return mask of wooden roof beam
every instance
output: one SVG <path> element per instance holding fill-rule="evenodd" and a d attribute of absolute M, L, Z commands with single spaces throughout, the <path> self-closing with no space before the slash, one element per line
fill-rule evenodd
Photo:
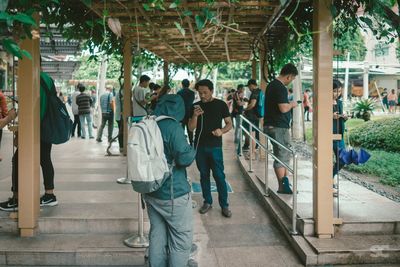
<path fill-rule="evenodd" d="M 188 60 L 176 50 L 170 45 L 168 43 L 160 33 L 156 27 L 155 27 L 153 23 L 146 14 L 144 10 L 140 5 L 138 8 L 138 9 L 141 14 L 149 24 L 151 27 L 153 32 L 159 36 L 161 40 L 165 43 L 165 45 L 173 51 L 179 56 L 183 59 L 188 63 L 190 63 L 190 61 Z"/>

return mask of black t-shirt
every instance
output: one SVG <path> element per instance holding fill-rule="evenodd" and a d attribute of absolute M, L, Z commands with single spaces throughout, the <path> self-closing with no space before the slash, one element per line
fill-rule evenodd
<path fill-rule="evenodd" d="M 290 128 L 291 115 L 290 111 L 283 113 L 279 110 L 278 104 L 289 103 L 288 98 L 288 91 L 281 81 L 275 79 L 266 87 L 265 104 L 264 126 L 271 126 L 283 128 Z"/>
<path fill-rule="evenodd" d="M 257 110 L 259 94 L 260 94 L 261 91 L 262 90 L 257 88 L 252 91 L 249 99 L 249 104 L 254 98 L 256 101 L 256 103 L 254 107 L 250 110 L 245 111 L 244 116 L 245 114 L 245 117 L 253 121 L 259 119 Z"/>
<path fill-rule="evenodd" d="M 194 105 L 199 105 L 204 112 L 203 115 L 197 118 L 197 123 L 195 135 L 195 142 L 196 146 L 200 135 L 199 146 L 206 147 L 222 147 L 222 137 L 217 137 L 212 134 L 212 131 L 219 128 L 222 129 L 222 120 L 230 116 L 229 110 L 227 104 L 223 101 L 218 99 L 214 99 L 210 102 L 204 103 L 200 101 L 193 104 L 190 114 L 191 118 L 194 111 Z M 201 130 L 201 135 L 199 134 Z"/>

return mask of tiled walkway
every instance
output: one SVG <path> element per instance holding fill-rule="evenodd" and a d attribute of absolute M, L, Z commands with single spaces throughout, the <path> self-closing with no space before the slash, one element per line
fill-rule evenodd
<path fill-rule="evenodd" d="M 205 215 L 200 215 L 197 211 L 198 207 L 193 210 L 195 221 L 195 231 L 194 242 L 199 246 L 194 260 L 201 266 L 211 267 L 218 266 L 302 266 L 290 246 L 256 198 L 249 185 L 241 173 L 235 154 L 231 136 L 225 138 L 224 150 L 226 174 L 234 192 L 229 194 L 230 204 L 233 214 L 232 218 L 228 219 L 222 216 L 219 207 L 215 205 L 211 211 Z M 125 174 L 125 157 L 104 157 L 105 151 L 105 144 L 98 144 L 93 140 L 83 140 L 74 138 L 69 143 L 53 147 L 53 157 L 56 173 L 56 193 L 60 203 L 57 207 L 42 209 L 41 217 L 57 219 L 66 222 L 72 219 L 90 219 L 95 226 L 96 220 L 100 221 L 108 218 L 123 218 L 130 220 L 136 218 L 136 198 L 129 186 L 116 184 L 115 179 Z M 10 194 L 10 165 L 11 135 L 8 131 L 3 134 L 2 150 L 3 160 L 0 164 L 0 200 L 5 200 Z M 190 177 L 195 181 L 199 181 L 199 175 L 194 163 L 188 171 Z M 200 194 L 194 194 L 193 198 L 201 205 L 202 199 Z M 8 214 L 0 211 L 0 218 L 3 223 L 7 218 Z M 70 232 L 90 231 L 94 228 L 82 229 L 73 229 L 73 225 Z M 136 227 L 128 225 L 124 228 L 130 229 Z M 103 231 L 113 232 L 112 228 Z M 123 242 L 120 233 L 117 237 Z M 101 229 L 102 225 L 96 225 Z"/>

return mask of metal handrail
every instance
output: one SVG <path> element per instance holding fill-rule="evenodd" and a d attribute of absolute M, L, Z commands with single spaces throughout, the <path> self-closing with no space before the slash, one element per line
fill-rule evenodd
<path fill-rule="evenodd" d="M 242 154 L 242 144 L 243 132 L 248 135 L 251 140 L 258 144 L 260 148 L 264 150 L 266 154 L 265 160 L 264 171 L 264 192 L 266 196 L 269 196 L 268 177 L 268 166 L 269 156 L 270 156 L 277 161 L 287 168 L 289 172 L 293 174 L 293 186 L 292 211 L 292 229 L 291 234 L 295 235 L 298 234 L 297 229 L 297 177 L 298 157 L 296 153 L 293 149 L 286 147 L 277 141 L 260 130 L 258 126 L 255 125 L 242 115 L 240 115 L 240 136 L 238 146 L 238 150 L 240 157 Z M 269 149 L 268 141 L 278 145 L 292 154 L 293 160 L 293 167 L 289 166 L 287 163 L 283 162 L 272 153 Z M 262 144 L 261 142 L 251 135 L 253 128 L 262 136 L 266 137 L 266 144 Z M 250 143 L 249 171 L 249 172 L 253 172 L 253 165 L 252 161 L 253 153 L 253 147 Z M 249 130 L 245 129 L 242 122 L 247 122 L 249 126 Z"/>

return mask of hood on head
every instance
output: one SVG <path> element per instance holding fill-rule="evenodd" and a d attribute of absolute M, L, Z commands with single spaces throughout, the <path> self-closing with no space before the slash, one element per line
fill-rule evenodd
<path fill-rule="evenodd" d="M 185 107 L 184 102 L 181 96 L 174 94 L 167 94 L 165 95 L 164 95 L 159 99 L 157 103 L 154 111 L 154 115 L 158 116 L 162 115 L 169 116 L 174 118 L 179 122 L 184 118 L 185 114 Z"/>

